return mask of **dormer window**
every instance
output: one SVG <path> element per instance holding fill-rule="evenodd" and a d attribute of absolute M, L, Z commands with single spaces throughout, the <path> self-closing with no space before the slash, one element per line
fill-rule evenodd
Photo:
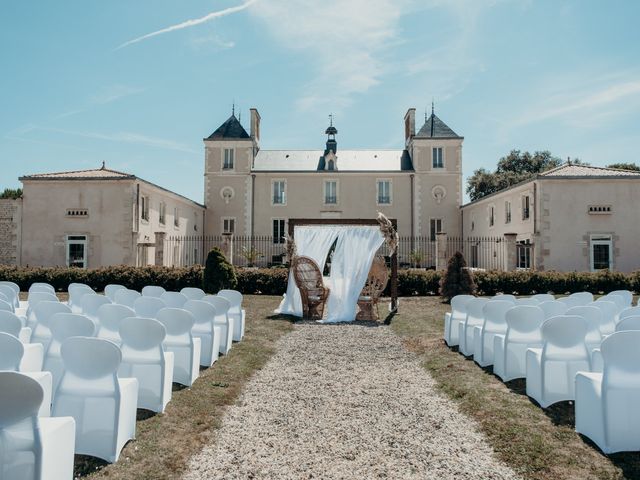
<path fill-rule="evenodd" d="M 335 170 L 335 161 L 332 159 L 328 161 L 327 169 L 331 171 Z"/>

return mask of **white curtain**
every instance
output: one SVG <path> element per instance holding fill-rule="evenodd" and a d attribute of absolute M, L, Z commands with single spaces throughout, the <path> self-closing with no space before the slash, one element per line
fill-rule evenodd
<path fill-rule="evenodd" d="M 323 271 L 329 250 L 341 231 L 341 227 L 337 226 L 323 225 L 319 226 L 296 226 L 294 229 L 294 237 L 297 254 L 301 256 L 306 256 L 313 259 L 319 266 L 321 271 Z M 279 307 L 274 311 L 277 313 L 293 315 L 302 317 L 302 304 L 300 294 L 295 282 L 291 270 L 289 274 L 287 291 Z"/>
<path fill-rule="evenodd" d="M 323 321 L 327 323 L 342 322 L 351 322 L 355 320 L 358 298 L 365 283 L 374 258 L 377 251 L 384 242 L 384 238 L 378 226 L 348 226 L 339 232 L 334 253 L 331 261 L 330 284 L 331 290 L 327 305 L 327 318 Z"/>

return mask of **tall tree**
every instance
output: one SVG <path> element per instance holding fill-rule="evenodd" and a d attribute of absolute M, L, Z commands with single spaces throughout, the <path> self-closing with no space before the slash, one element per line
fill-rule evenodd
<path fill-rule="evenodd" d="M 507 155 L 499 160 L 495 172 L 491 172 L 483 168 L 474 171 L 473 175 L 468 179 L 467 192 L 472 202 L 485 196 L 531 178 L 537 174 L 559 166 L 563 163 L 558 157 L 554 157 L 549 151 L 523 152 L 519 150 L 513 150 Z M 571 163 L 582 163 L 578 159 Z"/>
<path fill-rule="evenodd" d="M 0 199 L 17 199 L 21 197 L 22 195 L 22 189 L 19 188 L 17 189 L 4 188 L 6 189 L 0 193 Z"/>
<path fill-rule="evenodd" d="M 635 163 L 625 163 L 621 162 L 623 163 L 614 163 L 607 166 L 607 168 L 619 169 L 626 170 L 636 171 L 640 171 L 640 166 L 639 166 Z"/>

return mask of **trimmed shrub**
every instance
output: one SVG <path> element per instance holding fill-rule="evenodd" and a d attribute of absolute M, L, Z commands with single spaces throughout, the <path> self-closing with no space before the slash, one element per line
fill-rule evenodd
<path fill-rule="evenodd" d="M 218 248 L 213 248 L 208 254 L 205 266 L 202 285 L 205 292 L 214 294 L 223 289 L 235 289 L 237 285 L 237 281 L 235 269 L 227 260 L 222 251 Z"/>
<path fill-rule="evenodd" d="M 445 302 L 449 303 L 454 296 L 462 294 L 467 294 L 471 295 L 475 294 L 477 287 L 473 279 L 471 272 L 468 270 L 467 265 L 462 253 L 457 252 L 448 260 L 447 268 L 441 279 L 439 292 Z"/>
<path fill-rule="evenodd" d="M 281 295 L 285 293 L 287 288 L 289 269 L 282 267 L 268 268 L 255 269 L 251 268 L 245 269 L 237 269 L 238 290 L 245 294 Z"/>

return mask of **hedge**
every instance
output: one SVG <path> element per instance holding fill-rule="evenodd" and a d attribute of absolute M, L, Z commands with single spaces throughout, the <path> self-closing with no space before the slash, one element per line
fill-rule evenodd
<path fill-rule="evenodd" d="M 174 292 L 184 287 L 202 287 L 202 266 L 182 267 L 141 267 L 119 266 L 85 270 L 74 268 L 14 267 L 0 266 L 0 280 L 14 281 L 25 291 L 33 282 L 44 282 L 52 284 L 58 291 L 65 291 L 71 282 L 86 283 L 99 292 L 108 284 L 115 283 L 138 290 L 147 285 L 159 285 Z M 621 289 L 640 292 L 640 271 L 629 274 L 605 271 L 595 273 L 575 272 L 537 272 L 519 271 L 513 272 L 482 271 L 474 273 L 479 295 L 493 295 L 500 292 L 521 295 L 550 292 L 558 295 L 581 291 L 589 291 L 595 294 Z M 286 268 L 237 269 L 238 290 L 245 294 L 281 295 L 286 291 L 288 272 Z M 400 296 L 416 296 L 437 295 L 442 272 L 431 270 L 400 270 L 398 277 L 398 292 Z"/>

